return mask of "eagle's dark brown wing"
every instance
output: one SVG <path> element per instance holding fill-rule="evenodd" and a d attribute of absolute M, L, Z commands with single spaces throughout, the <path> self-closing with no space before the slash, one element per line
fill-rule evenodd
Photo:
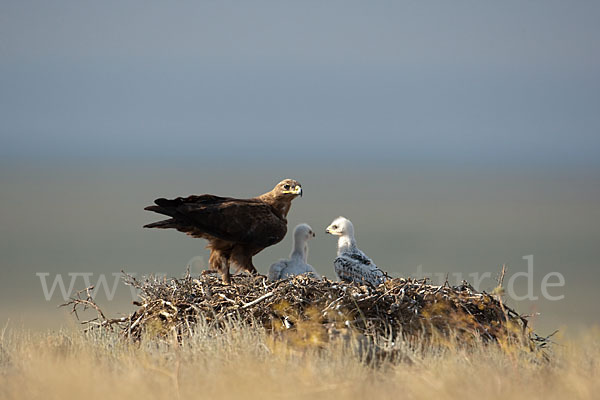
<path fill-rule="evenodd" d="M 171 199 L 157 199 L 154 206 L 149 206 L 144 209 L 170 216 L 171 219 L 147 225 L 145 227 L 172 228 L 194 237 L 204 238 L 208 235 L 227 241 L 251 245 L 255 247 L 267 247 L 280 241 L 285 235 L 287 229 L 286 222 L 276 215 L 270 205 L 258 199 L 238 199 L 208 195 L 202 195 Z"/>

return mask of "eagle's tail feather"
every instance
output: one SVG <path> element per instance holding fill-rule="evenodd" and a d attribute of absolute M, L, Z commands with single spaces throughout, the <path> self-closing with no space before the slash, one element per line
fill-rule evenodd
<path fill-rule="evenodd" d="M 164 208 L 175 207 L 182 205 L 184 199 L 179 197 L 180 198 L 172 199 L 159 198 L 154 201 L 156 205 L 157 205 Z"/>
<path fill-rule="evenodd" d="M 177 227 L 173 224 L 176 222 L 175 220 L 171 218 L 171 219 L 164 220 L 145 225 L 142 227 L 147 228 L 157 228 L 162 229 L 175 228 Z"/>
<path fill-rule="evenodd" d="M 144 208 L 144 210 L 151 211 L 161 214 L 173 217 L 175 213 L 175 210 L 166 207 L 162 205 L 152 205 Z"/>

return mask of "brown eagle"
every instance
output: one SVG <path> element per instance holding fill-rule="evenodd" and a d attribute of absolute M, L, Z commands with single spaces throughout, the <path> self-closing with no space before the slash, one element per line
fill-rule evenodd
<path fill-rule="evenodd" d="M 302 187 L 296 180 L 286 179 L 277 184 L 271 191 L 251 199 L 238 199 L 207 194 L 169 199 L 160 198 L 155 200 L 155 204 L 144 208 L 172 218 L 146 225 L 145 228 L 175 229 L 190 236 L 208 240 L 207 248 L 211 250 L 209 261 L 209 269 L 220 271 L 224 283 L 230 283 L 230 264 L 234 264 L 237 268 L 253 274 L 257 273 L 251 258 L 264 249 L 281 241 L 285 236 L 287 229 L 287 216 L 293 199 L 302 195 Z"/>

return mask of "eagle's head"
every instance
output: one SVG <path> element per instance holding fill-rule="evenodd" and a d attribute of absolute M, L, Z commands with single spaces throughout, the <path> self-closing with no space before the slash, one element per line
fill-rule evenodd
<path fill-rule="evenodd" d="M 341 216 L 333 221 L 326 229 L 326 233 L 331 234 L 335 236 L 352 236 L 354 233 L 353 225 L 349 220 Z"/>
<path fill-rule="evenodd" d="M 294 230 L 294 236 L 296 240 L 305 242 L 312 238 L 316 236 L 314 232 L 311 227 L 307 224 L 306 223 L 302 223 L 302 224 L 297 225 Z"/>
<path fill-rule="evenodd" d="M 302 187 L 298 181 L 291 179 L 285 179 L 277 184 L 271 191 L 260 196 L 257 198 L 271 205 L 276 211 L 280 218 L 285 219 L 290 209 L 292 200 L 298 196 L 302 196 Z"/>
<path fill-rule="evenodd" d="M 276 197 L 281 198 L 288 198 L 292 199 L 298 196 L 302 196 L 302 188 L 299 182 L 295 180 L 291 179 L 285 179 L 278 183 L 275 187 L 272 192 Z"/>

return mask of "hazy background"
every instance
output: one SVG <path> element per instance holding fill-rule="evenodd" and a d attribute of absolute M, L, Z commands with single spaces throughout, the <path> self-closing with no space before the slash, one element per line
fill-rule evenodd
<path fill-rule="evenodd" d="M 593 1 L 506 1 L 501 3 L 468 1 L 277 2 L 187 1 L 3 1 L 0 8 L 0 324 L 58 328 L 69 321 L 55 306 L 62 301 L 58 292 L 46 303 L 37 273 L 64 274 L 75 272 L 112 273 L 123 269 L 140 274 L 160 272 L 179 277 L 192 256 L 208 258 L 202 241 L 174 232 L 142 230 L 141 226 L 157 218 L 142 209 L 156 197 L 208 193 L 246 197 L 267 191 L 284 176 L 300 180 L 307 195 L 293 203 L 289 225 L 307 221 L 319 234 L 311 244 L 310 263 L 331 278 L 336 240 L 323 234 L 325 226 L 340 214 L 355 222 L 359 245 L 379 265 L 396 276 L 413 275 L 419 270 L 432 273 L 497 273 L 504 262 L 512 274 L 527 269 L 523 256 L 534 254 L 534 295 L 539 296 L 543 275 L 556 270 L 565 276 L 565 288 L 550 288 L 551 295 L 566 295 L 561 301 L 509 302 L 523 312 L 542 312 L 535 322 L 542 334 L 568 324 L 568 330 L 599 323 L 600 181 L 600 3 Z M 290 237 L 256 256 L 255 263 L 264 274 L 272 262 L 290 253 Z M 113 303 L 100 296 L 97 300 L 113 313 L 129 311 L 129 290 L 121 286 Z M 518 281 L 517 294 L 525 294 L 526 282 Z M 491 289 L 493 282 L 487 279 L 481 289 Z"/>

